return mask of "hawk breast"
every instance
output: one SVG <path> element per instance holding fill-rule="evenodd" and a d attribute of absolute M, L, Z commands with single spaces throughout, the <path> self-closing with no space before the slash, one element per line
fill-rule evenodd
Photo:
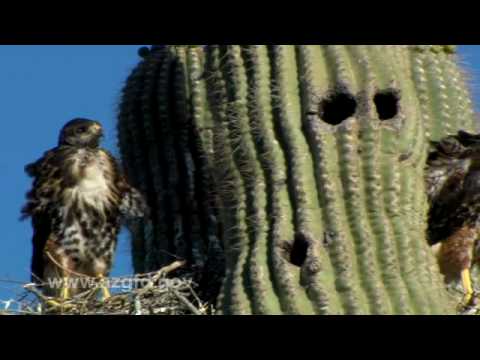
<path fill-rule="evenodd" d="M 86 150 L 79 150 L 75 157 L 75 160 L 72 171 L 77 178 L 77 183 L 72 190 L 72 198 L 76 198 L 82 202 L 95 208 L 102 207 L 112 202 L 112 170 L 110 161 L 104 152 L 98 151 L 93 153 Z"/>

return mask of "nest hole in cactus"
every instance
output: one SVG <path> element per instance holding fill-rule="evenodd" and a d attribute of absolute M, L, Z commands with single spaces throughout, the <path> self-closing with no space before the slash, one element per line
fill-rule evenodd
<path fill-rule="evenodd" d="M 320 117 L 326 122 L 331 125 L 338 125 L 349 118 L 355 115 L 357 108 L 357 102 L 353 96 L 347 93 L 343 92 L 337 92 L 323 100 L 320 105 Z"/>
<path fill-rule="evenodd" d="M 293 265 L 298 267 L 302 267 L 306 261 L 309 247 L 309 244 L 305 237 L 301 234 L 297 234 L 294 239 L 293 243 L 287 242 L 284 244 L 284 248 L 287 261 Z"/>
<path fill-rule="evenodd" d="M 399 111 L 399 97 L 397 93 L 392 90 L 377 93 L 374 98 L 374 101 L 379 118 L 379 119 L 383 121 L 392 119 L 396 117 Z"/>

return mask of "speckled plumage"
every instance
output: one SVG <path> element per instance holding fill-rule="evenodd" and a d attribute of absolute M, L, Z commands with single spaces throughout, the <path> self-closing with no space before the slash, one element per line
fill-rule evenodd
<path fill-rule="evenodd" d="M 140 217 L 144 215 L 146 207 L 143 197 L 139 192 L 130 186 L 121 172 L 114 157 L 98 145 L 103 132 L 99 122 L 83 119 L 75 119 L 65 125 L 61 132 L 58 147 L 48 151 L 38 160 L 25 168 L 28 175 L 34 179 L 32 188 L 27 195 L 27 203 L 22 211 L 24 218 L 31 217 L 34 231 L 32 264 L 31 268 L 33 280 L 37 282 L 46 282 L 52 278 L 76 276 L 77 273 L 93 277 L 107 276 L 112 266 L 118 232 L 123 217 Z M 55 294 L 55 289 L 47 289 L 47 293 Z"/>
<path fill-rule="evenodd" d="M 428 195 L 430 203 L 428 238 L 431 245 L 441 244 L 438 254 L 441 271 L 448 279 L 457 278 L 462 271 L 471 267 L 472 263 L 474 245 L 480 232 L 480 136 L 461 131 L 457 135 L 447 137 L 439 142 L 433 143 L 433 149 L 428 158 L 426 182 Z"/>

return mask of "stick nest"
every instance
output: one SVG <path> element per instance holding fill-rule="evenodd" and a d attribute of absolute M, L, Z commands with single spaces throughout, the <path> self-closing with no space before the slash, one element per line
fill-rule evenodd
<path fill-rule="evenodd" d="M 142 286 L 133 286 L 113 294 L 106 300 L 99 299 L 99 288 L 93 288 L 64 302 L 44 296 L 41 290 L 41 285 L 35 284 L 29 284 L 23 285 L 24 291 L 21 297 L 16 300 L 3 301 L 3 310 L 0 310 L 0 315 L 16 315 L 20 314 L 31 315 L 160 315 L 208 315 L 213 314 L 214 310 L 212 306 L 201 301 L 196 292 L 195 273 L 186 271 L 181 271 L 186 263 L 182 261 L 177 261 L 157 272 L 126 277 L 105 279 L 110 284 L 142 284 Z M 53 306 L 49 303 L 53 301 L 60 302 L 59 306 Z M 180 274 L 175 277 L 167 276 L 174 272 Z"/>

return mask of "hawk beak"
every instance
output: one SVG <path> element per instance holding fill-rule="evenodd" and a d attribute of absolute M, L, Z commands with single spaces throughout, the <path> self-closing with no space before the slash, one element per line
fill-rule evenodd
<path fill-rule="evenodd" d="M 104 134 L 103 135 L 103 130 L 102 126 L 98 124 L 93 124 L 95 125 L 92 125 L 93 132 L 99 135 L 100 138 L 103 138 Z"/>

